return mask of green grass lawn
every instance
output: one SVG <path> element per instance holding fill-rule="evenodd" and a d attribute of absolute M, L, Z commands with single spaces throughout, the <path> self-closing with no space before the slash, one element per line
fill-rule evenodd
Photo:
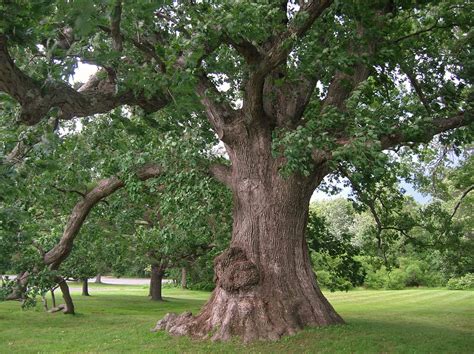
<path fill-rule="evenodd" d="M 319 328 L 309 328 L 292 337 L 286 337 L 277 342 L 259 342 L 244 346 L 237 341 L 229 343 L 217 343 L 172 337 L 164 333 L 153 333 L 149 331 L 166 312 L 181 312 L 190 310 L 195 314 L 210 294 L 204 292 L 164 289 L 167 302 L 155 303 L 148 300 L 146 286 L 101 286 L 91 285 L 92 298 L 82 297 L 77 289 L 73 293 L 77 312 L 76 316 L 44 313 L 40 305 L 36 310 L 21 310 L 18 303 L 0 303 L 0 353 L 29 352 L 145 352 L 149 351 L 165 353 L 198 352 L 280 352 L 284 353 L 321 352 L 369 352 L 474 353 L 474 291 L 424 290 L 378 291 L 359 291 L 326 293 L 327 297 L 346 321 L 348 325 Z"/>

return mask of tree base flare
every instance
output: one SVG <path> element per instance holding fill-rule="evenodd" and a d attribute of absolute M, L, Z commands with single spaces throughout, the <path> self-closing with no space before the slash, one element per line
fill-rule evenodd
<path fill-rule="evenodd" d="M 209 338 L 214 341 L 228 341 L 234 336 L 240 336 L 246 343 L 257 340 L 276 340 L 286 335 L 293 335 L 307 326 L 322 326 L 340 324 L 345 323 L 342 319 L 333 309 L 326 299 L 298 297 L 279 299 L 269 296 L 263 297 L 255 291 L 235 294 L 228 292 L 218 287 L 209 301 L 198 316 L 193 316 L 189 311 L 180 315 L 169 313 L 157 323 L 153 331 L 165 330 L 172 335 L 180 336 L 187 335 L 196 338 L 205 339 Z"/>

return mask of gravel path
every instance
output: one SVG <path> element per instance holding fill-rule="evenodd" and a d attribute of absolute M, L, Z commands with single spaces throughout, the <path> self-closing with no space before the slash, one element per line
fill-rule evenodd
<path fill-rule="evenodd" d="M 103 284 L 124 285 L 149 285 L 151 279 L 147 278 L 119 278 L 104 276 L 101 277 L 101 281 Z M 88 279 L 91 284 L 95 283 L 95 278 Z M 168 280 L 164 280 L 163 282 L 168 282 Z"/>

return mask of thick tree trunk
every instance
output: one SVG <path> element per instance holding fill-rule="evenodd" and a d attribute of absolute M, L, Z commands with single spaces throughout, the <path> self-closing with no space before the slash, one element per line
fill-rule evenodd
<path fill-rule="evenodd" d="M 162 294 L 162 281 L 164 273 L 164 268 L 163 270 L 160 264 L 153 264 L 151 267 L 150 291 L 151 300 L 154 301 L 163 301 Z"/>
<path fill-rule="evenodd" d="M 183 289 L 187 289 L 187 272 L 186 267 L 182 267 L 181 270 L 181 288 Z"/>
<path fill-rule="evenodd" d="M 88 289 L 88 278 L 84 278 L 83 280 L 82 278 L 82 296 L 90 296 Z"/>
<path fill-rule="evenodd" d="M 100 273 L 96 275 L 95 283 L 100 284 L 102 283 L 101 279 L 101 275 Z"/>
<path fill-rule="evenodd" d="M 320 291 L 311 265 L 305 237 L 305 231 L 311 194 L 325 175 L 326 170 L 314 171 L 310 177 L 294 175 L 284 179 L 278 171 L 282 162 L 272 158 L 269 138 L 254 141 L 228 150 L 232 163 L 232 173 L 228 181 L 234 194 L 233 231 L 230 247 L 214 260 L 216 288 L 200 314 L 194 317 L 187 313 L 181 315 L 169 314 L 157 323 L 156 330 L 165 329 L 175 335 L 189 334 L 198 337 L 212 336 L 213 340 L 227 340 L 236 335 L 241 336 L 246 342 L 258 339 L 278 339 L 283 335 L 292 334 L 306 326 L 319 326 L 344 323 Z"/>

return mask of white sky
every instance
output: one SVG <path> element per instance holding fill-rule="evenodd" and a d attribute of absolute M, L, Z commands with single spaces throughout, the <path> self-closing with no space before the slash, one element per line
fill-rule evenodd
<path fill-rule="evenodd" d="M 76 82 L 80 82 L 83 83 L 87 82 L 88 78 L 94 74 L 98 71 L 98 67 L 94 65 L 87 64 L 79 62 L 78 67 L 75 71 L 75 73 L 71 79 L 70 80 L 70 84 L 72 84 Z"/>

